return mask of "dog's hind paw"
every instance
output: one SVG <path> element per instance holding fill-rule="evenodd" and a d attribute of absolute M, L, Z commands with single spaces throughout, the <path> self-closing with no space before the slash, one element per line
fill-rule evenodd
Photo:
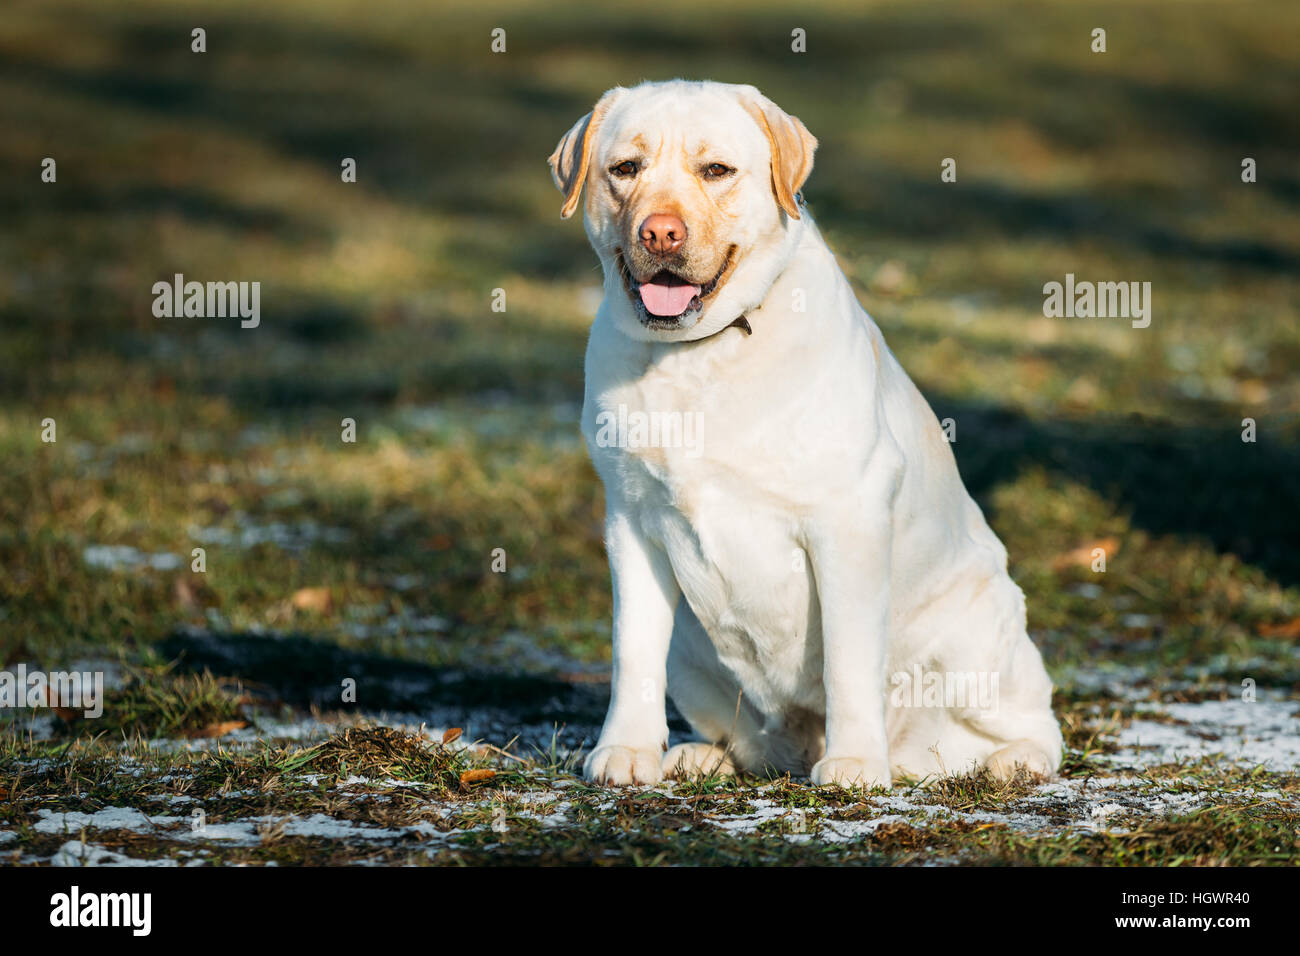
<path fill-rule="evenodd" d="M 987 770 L 996 780 L 1009 780 L 1021 774 L 1040 780 L 1049 780 L 1054 776 L 1056 768 L 1051 759 L 1039 746 L 1028 740 L 1021 740 L 1008 744 L 989 757 L 986 763 Z"/>

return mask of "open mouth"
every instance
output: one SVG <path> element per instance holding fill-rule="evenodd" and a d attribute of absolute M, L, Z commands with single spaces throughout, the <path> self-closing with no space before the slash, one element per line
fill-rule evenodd
<path fill-rule="evenodd" d="M 615 252 L 625 287 L 643 324 L 652 328 L 676 328 L 688 317 L 703 310 L 706 301 L 718 288 L 721 280 L 731 263 L 736 248 L 734 244 L 729 250 L 720 269 L 711 279 L 702 284 L 694 283 L 664 268 L 643 282 L 634 278 L 620 249 Z"/>

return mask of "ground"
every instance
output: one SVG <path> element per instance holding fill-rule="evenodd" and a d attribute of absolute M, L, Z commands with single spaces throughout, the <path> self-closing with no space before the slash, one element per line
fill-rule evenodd
<path fill-rule="evenodd" d="M 379 721 L 257 709 L 256 697 L 207 678 L 127 673 L 102 720 L 115 728 L 91 743 L 77 734 L 79 719 L 42 716 L 28 725 L 34 739 L 10 742 L 0 760 L 0 860 L 65 866 L 115 864 L 657 864 L 661 863 L 1080 864 L 1136 865 L 1289 864 L 1300 849 L 1300 778 L 1300 710 L 1280 695 L 1266 694 L 1252 703 L 1206 695 L 1191 684 L 1163 696 L 1124 684 L 1120 676 L 1085 693 L 1089 702 L 1062 703 L 1071 749 L 1061 780 L 996 782 L 983 775 L 898 783 L 889 792 L 818 788 L 792 778 L 716 777 L 615 790 L 590 785 L 577 776 L 578 742 L 593 739 L 599 727 L 588 698 L 559 681 L 522 680 L 473 707 L 449 707 L 497 740 L 516 730 L 506 749 L 420 719 L 443 717 L 443 707 L 420 714 L 387 713 Z M 170 737 L 145 740 L 138 730 L 165 717 L 184 715 Z M 527 720 L 543 713 L 572 714 L 583 722 L 559 728 Z"/>
<path fill-rule="evenodd" d="M 495 862 L 1286 863 L 1299 849 L 1300 525 L 1300 217 L 1294 4 L 832 4 L 804 7 L 661 4 L 651 24 L 602 4 L 397 4 L 19 0 L 0 28 L 0 669 L 88 667 L 108 673 L 112 697 L 98 721 L 42 710 L 0 712 L 0 858 L 8 862 Z M 888 794 L 812 789 L 805 780 L 707 780 L 643 790 L 591 789 L 573 773 L 597 731 L 607 695 L 610 606 L 599 488 L 577 431 L 584 335 L 598 295 L 596 263 L 576 222 L 561 222 L 544 157 L 606 86 L 680 75 L 753 83 L 803 120 L 822 142 L 805 198 L 866 307 L 941 418 L 953 419 L 960 471 L 1007 547 L 1056 690 L 1069 750 L 1059 782 L 998 785 L 981 778 L 897 786 Z M 262 323 L 154 317 L 151 286 L 172 277 L 262 282 Z M 1042 285 L 1065 277 L 1152 282 L 1153 322 L 1044 317 Z M 788 52 L 794 27 L 808 31 L 808 53 Z M 494 27 L 507 29 L 507 53 L 489 52 Z M 193 27 L 207 29 L 207 53 L 190 52 Z M 957 182 L 939 181 L 942 158 L 957 159 Z M 358 182 L 340 181 L 342 158 L 357 159 Z M 57 159 L 57 182 L 40 181 L 42 158 Z M 1107 53 L 1089 50 L 1096 26 L 1107 29 Z M 1242 183 L 1242 158 L 1257 161 L 1258 182 Z"/>

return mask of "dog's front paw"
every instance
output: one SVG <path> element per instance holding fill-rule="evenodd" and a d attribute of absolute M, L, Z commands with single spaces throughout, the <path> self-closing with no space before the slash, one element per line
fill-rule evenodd
<path fill-rule="evenodd" d="M 610 786 L 647 785 L 657 783 L 662 779 L 662 751 L 613 745 L 599 747 L 590 754 L 584 763 L 584 776 L 591 782 Z"/>
<path fill-rule="evenodd" d="M 854 757 L 828 757 L 817 762 L 811 772 L 811 781 L 815 786 L 836 785 L 848 788 L 865 787 L 882 787 L 888 789 L 891 783 L 891 776 L 887 762 L 879 764 L 873 761 Z"/>

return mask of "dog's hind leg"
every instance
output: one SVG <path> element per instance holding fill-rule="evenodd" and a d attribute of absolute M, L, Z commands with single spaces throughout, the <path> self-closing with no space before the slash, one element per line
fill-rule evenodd
<path fill-rule="evenodd" d="M 1041 654 L 1025 633 L 1017 640 L 996 711 L 980 713 L 967 717 L 966 725 L 991 739 L 989 753 L 983 763 L 994 777 L 1007 780 L 1021 772 L 1040 778 L 1052 778 L 1060 765 L 1063 754 L 1063 740 L 1058 722 L 1051 709 L 1052 684 L 1042 663 Z"/>

